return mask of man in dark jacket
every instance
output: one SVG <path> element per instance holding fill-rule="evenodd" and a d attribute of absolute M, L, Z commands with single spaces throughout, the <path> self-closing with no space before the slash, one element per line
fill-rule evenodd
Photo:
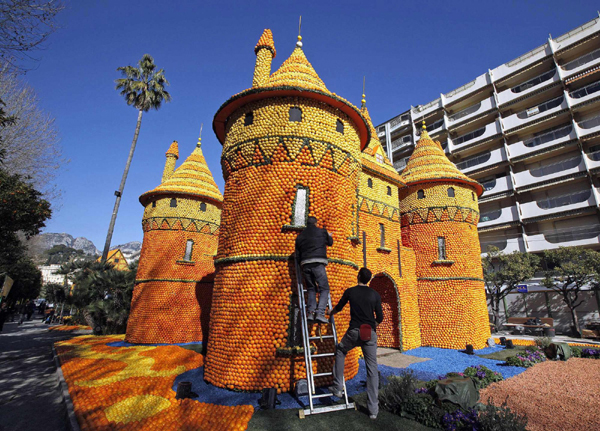
<path fill-rule="evenodd" d="M 306 288 L 308 292 L 307 315 L 308 320 L 316 321 L 320 323 L 329 323 L 325 317 L 325 311 L 328 305 L 329 293 L 329 287 L 327 275 L 325 267 L 328 263 L 326 246 L 333 246 L 333 239 L 326 229 L 321 229 L 316 226 L 317 220 L 315 217 L 308 217 L 307 222 L 307 226 L 298 236 L 296 240 L 296 258 L 300 263 L 304 275 Z M 316 292 L 318 288 L 319 294 L 319 301 L 317 307 L 316 298 Z"/>
<path fill-rule="evenodd" d="M 341 311 L 348 302 L 350 303 L 350 314 L 351 318 L 348 330 L 336 348 L 335 363 L 333 372 L 334 384 L 330 389 L 336 397 L 342 398 L 343 376 L 346 354 L 355 347 L 361 346 L 365 362 L 367 374 L 367 394 L 368 398 L 367 405 L 371 419 L 376 419 L 379 411 L 378 398 L 379 376 L 377 362 L 377 339 L 376 328 L 383 320 L 383 315 L 380 294 L 366 284 L 371 280 L 372 274 L 368 268 L 361 268 L 358 274 L 358 284 L 346 290 L 339 302 L 331 312 L 330 319 L 336 314 Z"/>

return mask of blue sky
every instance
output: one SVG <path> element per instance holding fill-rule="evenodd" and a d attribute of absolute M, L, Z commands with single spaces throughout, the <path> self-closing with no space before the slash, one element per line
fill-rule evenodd
<path fill-rule="evenodd" d="M 138 195 L 159 185 L 164 164 L 164 154 L 173 140 L 179 140 L 180 162 L 193 150 L 200 127 L 204 123 L 203 150 L 220 191 L 224 191 L 220 162 L 221 146 L 212 132 L 212 119 L 219 106 L 232 95 L 251 86 L 255 57 L 253 49 L 264 28 L 272 29 L 277 53 L 272 70 L 278 68 L 294 49 L 300 14 L 305 54 L 329 89 L 356 104 L 360 103 L 363 74 L 366 78 L 367 106 L 376 125 L 414 105 L 426 103 L 486 72 L 546 42 L 549 32 L 555 37 L 597 17 L 598 2 L 577 0 L 515 1 L 343 1 L 202 1 L 106 0 L 102 1 L 67 1 L 67 9 L 58 16 L 62 28 L 52 35 L 46 49 L 37 55 L 42 61 L 23 78 L 38 92 L 43 108 L 56 118 L 64 154 L 70 161 L 57 180 L 64 194 L 44 232 L 66 232 L 91 239 L 99 249 L 103 246 L 114 202 L 114 192 L 118 187 L 134 131 L 137 111 L 127 105 L 114 88 L 117 67 L 136 63 L 145 52 L 151 54 L 159 67 L 164 68 L 173 100 L 158 111 L 144 114 L 138 144 L 126 185 L 113 239 L 113 245 L 144 238 L 140 225 L 143 212 Z"/>

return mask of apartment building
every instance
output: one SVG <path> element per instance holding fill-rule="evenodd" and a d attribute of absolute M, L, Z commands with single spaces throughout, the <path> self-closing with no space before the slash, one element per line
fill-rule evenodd
<path fill-rule="evenodd" d="M 421 121 L 425 120 L 430 137 L 441 142 L 450 160 L 466 174 L 478 180 L 486 189 L 480 200 L 481 217 L 479 227 L 482 251 L 492 244 L 505 252 L 520 251 L 537 252 L 562 246 L 600 247 L 600 14 L 599 17 L 557 38 L 550 37 L 547 42 L 515 59 L 488 71 L 462 86 L 427 104 L 415 106 L 377 127 L 378 136 L 398 172 L 402 172 L 418 138 Z"/>

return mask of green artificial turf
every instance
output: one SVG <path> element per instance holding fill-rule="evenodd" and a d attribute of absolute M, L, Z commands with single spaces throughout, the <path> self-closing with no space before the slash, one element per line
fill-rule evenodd
<path fill-rule="evenodd" d="M 260 410 L 255 412 L 248 425 L 247 431 L 271 430 L 302 431 L 309 429 L 313 431 L 357 431 L 362 430 L 409 431 L 425 431 L 433 429 L 412 421 L 395 415 L 381 409 L 376 420 L 371 420 L 366 412 L 366 393 L 362 393 L 352 397 L 360 410 L 345 410 L 308 416 L 304 419 L 299 419 L 298 409 L 286 409 Z"/>
<path fill-rule="evenodd" d="M 511 356 L 515 356 L 520 353 L 524 352 L 526 348 L 530 347 L 532 346 L 515 346 L 514 349 L 507 349 L 501 350 L 490 354 L 476 355 L 482 358 L 491 359 L 502 361 L 504 361 Z"/>

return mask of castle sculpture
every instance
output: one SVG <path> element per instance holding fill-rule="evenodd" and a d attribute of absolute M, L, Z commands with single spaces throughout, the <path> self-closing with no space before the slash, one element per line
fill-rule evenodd
<path fill-rule="evenodd" d="M 469 344 L 482 349 L 490 334 L 480 258 L 477 224 L 479 216 L 477 199 L 484 189 L 475 181 L 465 176 L 446 158 L 440 145 L 423 132 L 402 175 L 397 174 L 379 143 L 363 97 L 361 109 L 328 90 L 304 55 L 300 35 L 292 55 L 272 74 L 271 63 L 276 54 L 271 31 L 265 30 L 255 48 L 256 58 L 252 87 L 231 97 L 217 110 L 212 127 L 223 148 L 221 162 L 226 187 L 221 197 L 198 146 L 191 155 L 176 171 L 177 143 L 170 147 L 161 185 L 139 197 L 145 208 L 143 221 L 144 239 L 126 340 L 138 343 L 205 342 L 205 379 L 216 386 L 240 390 L 258 390 L 269 386 L 288 392 L 295 381 L 306 376 L 296 305 L 296 277 L 293 258 L 295 238 L 310 214 L 334 236 L 327 269 L 334 304 L 346 288 L 355 285 L 358 267 L 368 266 L 375 275 L 370 285 L 381 294 L 385 318 L 378 330 L 379 345 L 407 350 L 424 345 L 457 349 Z M 346 360 L 346 378 L 352 378 L 358 371 L 358 350 L 353 350 Z M 317 360 L 315 372 L 332 369 L 330 356 Z M 335 317 L 339 328 L 345 328 L 350 320 L 348 310 Z M 333 341 L 325 338 L 313 346 L 319 352 Z"/>

